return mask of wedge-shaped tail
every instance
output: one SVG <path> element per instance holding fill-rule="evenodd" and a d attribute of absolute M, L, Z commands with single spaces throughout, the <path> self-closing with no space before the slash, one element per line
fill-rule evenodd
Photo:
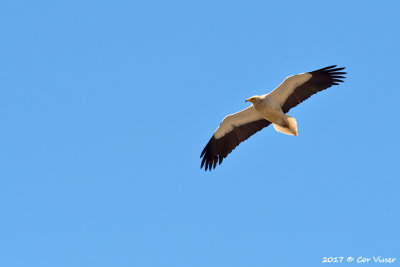
<path fill-rule="evenodd" d="M 285 121 L 283 126 L 273 123 L 273 127 L 274 127 L 276 131 L 289 135 L 297 136 L 298 134 L 297 127 L 297 123 L 296 119 L 287 115 L 285 115 Z"/>

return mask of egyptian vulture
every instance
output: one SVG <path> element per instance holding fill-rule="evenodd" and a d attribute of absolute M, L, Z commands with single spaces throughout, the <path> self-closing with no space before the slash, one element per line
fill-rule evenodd
<path fill-rule="evenodd" d="M 205 167 L 205 171 L 214 169 L 217 164 L 221 164 L 224 159 L 241 143 L 257 132 L 268 126 L 272 123 L 276 131 L 289 135 L 298 136 L 296 119 L 285 114 L 292 108 L 296 106 L 313 95 L 334 85 L 338 85 L 343 80 L 345 72 L 341 72 L 346 68 L 339 68 L 335 65 L 309 72 L 287 77 L 277 88 L 268 94 L 260 96 L 256 95 L 249 98 L 244 102 L 252 102 L 251 106 L 239 112 L 226 116 L 213 135 L 201 153 L 201 168 Z"/>

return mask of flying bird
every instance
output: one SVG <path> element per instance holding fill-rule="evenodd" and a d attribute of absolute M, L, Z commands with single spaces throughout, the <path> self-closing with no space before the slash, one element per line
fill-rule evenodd
<path fill-rule="evenodd" d="M 201 168 L 205 167 L 205 171 L 214 169 L 219 164 L 241 143 L 257 132 L 268 126 L 272 123 L 276 131 L 289 135 L 298 136 L 296 119 L 286 114 L 292 108 L 296 106 L 313 95 L 343 81 L 345 72 L 341 72 L 346 68 L 337 68 L 337 65 L 327 67 L 309 72 L 287 77 L 278 87 L 268 94 L 260 96 L 256 95 L 249 98 L 245 101 L 253 104 L 251 106 L 239 112 L 226 116 L 221 123 L 201 153 Z"/>

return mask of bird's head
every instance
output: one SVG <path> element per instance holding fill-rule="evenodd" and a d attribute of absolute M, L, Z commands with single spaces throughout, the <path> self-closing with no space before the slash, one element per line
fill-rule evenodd
<path fill-rule="evenodd" d="M 244 101 L 246 102 L 250 102 L 254 104 L 255 104 L 256 101 L 259 100 L 260 97 L 258 96 L 253 96 Z"/>

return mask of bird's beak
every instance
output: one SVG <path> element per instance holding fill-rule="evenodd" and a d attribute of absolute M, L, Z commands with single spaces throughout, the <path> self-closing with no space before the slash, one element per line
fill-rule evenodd
<path fill-rule="evenodd" d="M 249 99 L 246 99 L 245 102 L 249 102 Z"/>

